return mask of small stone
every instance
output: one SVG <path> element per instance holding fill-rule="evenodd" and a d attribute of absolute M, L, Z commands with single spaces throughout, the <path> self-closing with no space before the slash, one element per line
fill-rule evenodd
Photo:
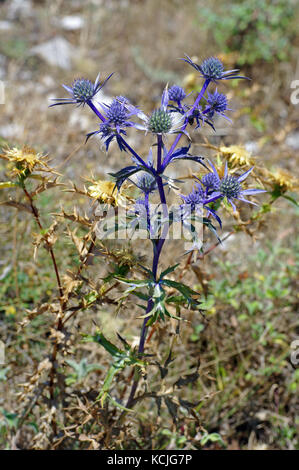
<path fill-rule="evenodd" d="M 248 141 L 250 142 L 246 142 L 244 146 L 246 151 L 253 154 L 257 153 L 259 149 L 259 146 L 257 142 L 253 141 Z"/>
<path fill-rule="evenodd" d="M 12 29 L 12 23 L 9 21 L 8 21 L 2 20 L 4 21 L 0 21 L 0 31 L 7 31 Z"/>
<path fill-rule="evenodd" d="M 77 109 L 75 107 L 70 115 L 69 120 L 70 127 L 74 128 L 78 128 L 82 131 L 87 131 L 90 129 L 90 125 L 91 125 L 89 117 L 83 114 L 81 109 Z"/>
<path fill-rule="evenodd" d="M 62 28 L 68 31 L 72 31 L 82 29 L 84 25 L 84 19 L 80 16 L 73 15 L 69 16 L 64 16 L 59 22 Z"/>
<path fill-rule="evenodd" d="M 9 6 L 7 15 L 7 19 L 14 20 L 22 18 L 27 18 L 33 16 L 33 8 L 31 0 L 11 0 Z"/>
<path fill-rule="evenodd" d="M 291 133 L 287 136 L 285 141 L 286 145 L 287 145 L 292 148 L 292 149 L 297 150 L 299 149 L 299 132 L 297 131 L 292 133 Z"/>
<path fill-rule="evenodd" d="M 72 58 L 74 55 L 74 48 L 65 38 L 58 36 L 48 41 L 33 47 L 30 51 L 32 55 L 38 55 L 50 65 L 53 66 L 59 67 L 68 71 L 71 67 Z"/>
<path fill-rule="evenodd" d="M 0 126 L 0 136 L 4 138 L 5 139 L 15 139 L 19 137 L 21 135 L 23 135 L 24 130 L 23 126 L 13 123 L 15 124 L 9 124 L 2 126 Z"/>

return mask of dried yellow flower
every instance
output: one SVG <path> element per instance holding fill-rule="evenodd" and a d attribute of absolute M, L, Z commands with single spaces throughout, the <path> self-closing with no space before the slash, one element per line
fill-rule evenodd
<path fill-rule="evenodd" d="M 243 166 L 251 166 L 254 164 L 254 160 L 250 152 L 247 151 L 247 150 L 240 146 L 234 145 L 232 145 L 227 147 L 225 146 L 220 147 L 220 151 L 221 153 L 226 159 L 231 166 L 232 168 L 238 166 L 238 167 Z"/>
<path fill-rule="evenodd" d="M 92 182 L 95 183 L 88 187 L 88 192 L 89 196 L 100 201 L 100 202 L 109 204 L 114 206 L 125 205 L 127 199 L 129 199 L 127 195 L 124 192 L 123 188 L 118 190 L 115 183 L 110 181 L 100 180 Z"/>
<path fill-rule="evenodd" d="M 295 189 L 298 189 L 299 183 L 298 185 L 298 180 L 291 175 L 291 174 L 284 170 L 281 169 L 277 169 L 273 171 L 269 171 L 268 176 L 268 182 L 273 186 L 279 186 L 280 189 L 285 192 L 286 191 L 291 191 Z"/>
<path fill-rule="evenodd" d="M 8 160 L 10 166 L 11 172 L 13 176 L 26 176 L 32 173 L 34 169 L 40 171 L 53 172 L 53 170 L 47 165 L 46 161 L 46 157 L 27 146 L 24 146 L 20 149 L 15 147 L 13 148 L 4 150 L 4 154 L 0 155 L 1 158 Z"/>

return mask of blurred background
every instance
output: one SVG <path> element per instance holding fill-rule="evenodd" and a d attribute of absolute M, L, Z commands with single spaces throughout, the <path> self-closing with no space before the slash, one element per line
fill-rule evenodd
<path fill-rule="evenodd" d="M 252 81 L 220 83 L 218 89 L 229 96 L 233 125 L 219 119 L 216 133 L 206 128 L 192 136 L 194 143 L 200 145 L 205 137 L 212 145 L 239 145 L 253 156 L 259 157 L 269 170 L 279 169 L 292 194 L 292 178 L 297 177 L 299 141 L 298 102 L 290 97 L 299 83 L 298 2 L 290 0 L 225 0 L 85 0 L 1 0 L 0 5 L 0 79 L 4 85 L 3 103 L 0 107 L 0 146 L 30 145 L 40 152 L 48 154 L 67 180 L 80 183 L 82 177 L 103 177 L 108 171 L 121 169 L 123 156 L 117 151 L 104 154 L 95 139 L 84 145 L 84 136 L 98 127 L 88 108 L 59 107 L 48 109 L 50 99 L 66 96 L 61 84 L 71 84 L 75 78 L 84 77 L 94 80 L 100 71 L 102 78 L 116 72 L 103 91 L 109 96 L 124 95 L 147 113 L 156 106 L 166 83 L 184 86 L 190 91 L 199 89 L 201 81 L 188 65 L 179 60 L 185 53 L 199 61 L 211 55 L 219 56 L 227 69 L 240 68 Z M 202 269 L 210 290 L 207 302 L 209 314 L 213 320 L 208 329 L 198 320 L 186 328 L 181 347 L 187 344 L 191 362 L 200 355 L 204 365 L 197 389 L 189 392 L 206 397 L 199 409 L 203 426 L 211 433 L 223 436 L 205 443 L 209 448 L 298 448 L 298 405 L 297 398 L 299 378 L 298 369 L 290 360 L 290 344 L 299 337 L 295 314 L 298 303 L 296 257 L 298 242 L 296 227 L 298 209 L 290 201 L 281 200 L 253 241 L 245 233 L 235 234 L 219 251 L 215 250 Z M 24 313 L 24 308 L 31 308 L 41 299 L 46 299 L 54 284 L 43 254 L 35 264 L 25 242 L 30 239 L 32 228 L 25 216 L 0 205 L 1 224 L 0 271 L 0 326 L 2 337 L 6 339 L 8 357 L 14 357 L 0 375 L 0 434 L 4 439 L 15 424 L 9 413 L 15 412 L 14 395 L 10 396 L 20 379 L 18 369 L 23 360 L 31 368 L 40 355 L 34 330 L 29 342 L 16 333 L 16 325 Z M 187 425 L 180 432 L 164 417 L 154 434 L 154 424 L 147 416 L 149 430 L 143 434 L 151 436 L 153 448 L 187 448 L 197 437 L 187 432 Z M 39 203 L 58 212 L 61 200 L 44 192 Z M 131 133 L 129 142 L 143 150 L 143 135 Z M 74 255 L 64 253 L 60 262 L 64 268 Z M 65 208 L 73 202 L 71 196 L 65 195 Z M 123 319 L 117 319 L 119 328 L 127 329 Z M 38 270 L 39 285 L 31 280 Z M 194 274 L 193 284 L 200 283 Z M 23 354 L 31 356 L 27 363 Z"/>

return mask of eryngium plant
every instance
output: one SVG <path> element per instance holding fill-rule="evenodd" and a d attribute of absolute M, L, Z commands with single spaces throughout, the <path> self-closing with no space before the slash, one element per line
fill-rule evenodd
<path fill-rule="evenodd" d="M 118 371 L 126 366 L 135 366 L 135 372 L 132 386 L 125 405 L 128 410 L 136 401 L 136 393 L 140 378 L 146 366 L 145 343 L 149 326 L 168 317 L 181 318 L 172 314 L 169 305 L 176 306 L 178 313 L 181 307 L 200 311 L 200 304 L 197 293 L 190 287 L 169 277 L 178 265 L 170 266 L 162 272 L 159 268 L 160 257 L 168 235 L 169 229 L 174 222 L 180 222 L 190 233 L 192 245 L 189 251 L 202 250 L 202 242 L 195 226 L 196 221 L 207 227 L 220 239 L 213 221 L 221 228 L 222 224 L 221 217 L 219 213 L 222 201 L 230 204 L 235 212 L 237 201 L 254 204 L 245 197 L 264 192 L 264 189 L 243 188 L 243 183 L 252 171 L 253 167 L 238 176 L 229 173 L 227 164 L 223 174 L 219 174 L 214 165 L 208 159 L 191 153 L 191 139 L 188 131 L 195 123 L 195 129 L 200 129 L 206 124 L 214 129 L 214 119 L 217 114 L 228 120 L 226 114 L 229 110 L 227 97 L 217 90 L 207 91 L 214 82 L 219 86 L 222 80 L 247 79 L 235 70 L 226 70 L 220 60 L 215 57 L 206 58 L 201 64 L 194 63 L 188 55 L 183 60 L 193 67 L 203 79 L 203 85 L 192 101 L 180 86 L 174 85 L 169 89 L 167 85 L 162 94 L 160 106 L 147 115 L 131 103 L 126 97 L 118 96 L 108 103 L 104 100 L 96 103 L 93 98 L 107 81 L 100 85 L 99 76 L 94 84 L 88 79 L 76 80 L 72 86 L 64 86 L 72 98 L 58 99 L 52 106 L 67 104 L 88 105 L 94 113 L 98 123 L 98 129 L 86 135 L 88 140 L 93 135 L 98 135 L 108 151 L 112 142 L 116 142 L 119 150 L 125 152 L 131 157 L 132 163 L 112 175 L 115 182 L 115 191 L 120 192 L 124 184 L 135 177 L 134 183 L 141 193 L 141 197 L 128 212 L 126 220 L 127 227 L 134 228 L 134 219 L 141 219 L 144 212 L 145 229 L 152 244 L 152 269 L 142 266 L 144 279 L 132 279 L 119 275 L 115 275 L 116 280 L 128 286 L 128 292 L 145 303 L 138 350 L 132 349 L 124 339 L 124 350 L 119 349 L 108 341 L 100 331 L 94 336 L 89 336 L 85 340 L 98 341 L 114 358 L 114 364 L 98 397 L 103 405 L 106 398 L 110 398 L 109 391 L 113 377 Z M 168 202 L 169 189 L 173 189 L 173 180 L 167 174 L 169 165 L 180 161 L 195 162 L 207 171 L 201 178 L 196 178 L 194 187 L 188 195 L 181 194 L 178 212 L 169 208 Z M 127 142 L 127 131 L 131 128 L 151 135 L 151 146 L 146 159 Z M 159 197 L 161 208 L 160 219 L 151 208 L 150 200 L 156 193 Z M 183 136 L 187 136 L 190 144 L 182 146 L 179 145 Z M 175 135 L 171 144 L 171 134 Z"/>
<path fill-rule="evenodd" d="M 5 162 L 7 179 L 0 182 L 1 194 L 10 196 L 1 203 L 25 213 L 24 222 L 32 216 L 34 259 L 44 247 L 44 256 L 39 266 L 52 270 L 51 289 L 45 296 L 38 294 L 32 307 L 26 302 L 19 305 L 22 331 L 19 336 L 29 349 L 21 362 L 26 368 L 21 390 L 13 412 L 18 411 L 17 423 L 9 432 L 21 431 L 29 423 L 36 422 L 38 430 L 27 446 L 39 449 L 76 447 L 79 442 L 94 449 L 128 448 L 143 431 L 136 421 L 139 415 L 127 412 L 147 400 L 155 400 L 158 414 L 168 412 L 178 429 L 187 417 L 200 423 L 198 411 L 204 398 L 198 394 L 196 385 L 201 367 L 187 347 L 178 341 L 178 336 L 187 337 L 189 329 L 183 321 L 190 320 L 191 327 L 199 318 L 208 326 L 209 318 L 204 312 L 209 285 L 202 261 L 230 237 L 241 231 L 255 240 L 262 232 L 264 221 L 278 199 L 282 197 L 295 204 L 292 193 L 298 186 L 298 180 L 282 169 L 267 169 L 263 162 L 238 145 L 212 145 L 205 139 L 198 144 L 209 151 L 210 160 L 194 152 L 195 145 L 191 145 L 192 128 L 200 130 L 206 125 L 215 130 L 216 119 L 229 119 L 229 103 L 221 88 L 222 80 L 245 79 L 235 70 L 226 71 L 219 59 L 212 57 L 197 65 L 188 56 L 185 60 L 203 80 L 202 89 L 190 95 L 177 84 L 165 88 L 158 106 L 147 115 L 125 97 L 103 98 L 99 92 L 110 77 L 93 82 L 82 78 L 74 81 L 72 87 L 65 87 L 70 97 L 57 99 L 53 105 L 71 104 L 91 109 L 99 125 L 86 138 L 95 136 L 109 152 L 115 151 L 128 161 L 125 167 L 103 180 L 91 178 L 84 187 L 66 184 L 47 156 L 26 145 L 3 148 L 0 156 Z M 106 305 L 124 319 L 134 300 L 134 313 L 140 311 L 136 322 L 138 335 L 131 344 L 126 334 L 118 335 L 118 346 L 109 341 L 103 333 Z M 133 242 L 121 243 L 99 238 L 104 233 L 120 240 L 124 229 L 131 236 L 144 235 L 152 249 L 148 266 Z M 61 212 L 55 213 L 41 201 L 44 191 L 60 191 L 64 202 Z M 257 201 L 248 199 L 264 190 L 247 186 L 250 179 L 257 186 L 267 188 L 268 192 L 261 205 L 251 212 L 247 209 Z M 85 213 L 76 208 L 66 195 L 66 190 L 74 197 L 87 198 L 89 210 Z M 183 228 L 181 238 L 188 241 L 187 248 L 176 241 L 174 252 L 168 242 L 177 227 Z M 40 338 L 46 338 L 37 356 L 34 343 L 29 340 L 32 331 Z M 233 225 L 223 233 L 221 224 L 226 213 L 233 217 Z M 139 131 L 138 142 L 142 141 L 142 153 L 126 137 Z M 85 354 L 86 349 L 99 357 L 99 363 L 88 363 Z M 187 194 L 180 185 L 190 179 L 193 185 Z M 135 322 L 125 322 L 123 328 L 135 333 Z M 43 292 L 40 275 L 36 273 L 35 286 Z M 4 311 L 15 309 L 13 295 Z M 169 267 L 164 265 L 167 258 L 176 258 Z M 171 177 L 174 167 L 179 175 L 178 181 Z M 113 360 L 107 374 L 104 362 Z M 12 365 L 15 361 L 17 345 L 12 351 Z M 198 282 L 191 286 L 191 276 L 196 276 Z M 183 370 L 176 369 L 180 361 L 185 363 Z M 151 409 L 147 418 L 157 420 Z M 31 256 L 31 250 L 26 248 L 24 257 Z M 107 354 L 97 351 L 98 344 Z M 49 211 L 54 222 L 49 225 Z M 119 327 L 111 320 L 114 330 Z M 96 343 L 82 345 L 82 341 Z M 111 223 L 110 212 L 115 213 Z M 109 221 L 109 230 L 103 230 Z M 170 205 L 176 197 L 177 204 Z"/>

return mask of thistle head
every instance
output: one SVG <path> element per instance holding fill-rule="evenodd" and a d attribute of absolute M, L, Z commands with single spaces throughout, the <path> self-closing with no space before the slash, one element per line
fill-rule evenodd
<path fill-rule="evenodd" d="M 234 198 L 238 198 L 242 189 L 239 181 L 237 177 L 231 175 L 227 175 L 222 178 L 219 185 L 219 190 L 221 194 L 229 199 Z"/>
<path fill-rule="evenodd" d="M 220 183 L 219 178 L 216 173 L 211 172 L 203 176 L 201 180 L 203 185 L 209 190 L 218 190 L 219 188 Z"/>
<path fill-rule="evenodd" d="M 108 108 L 106 114 L 108 121 L 114 123 L 114 124 L 119 126 L 125 123 L 127 118 L 127 111 L 124 105 L 125 101 L 119 102 L 121 101 L 117 98 L 113 100 L 111 104 Z M 123 100 L 125 100 L 125 98 L 121 97 Z"/>
<path fill-rule="evenodd" d="M 192 67 L 198 72 L 200 72 L 201 76 L 207 80 L 215 82 L 218 80 L 231 80 L 236 79 L 243 78 L 247 79 L 248 78 L 241 75 L 236 75 L 239 71 L 238 69 L 230 70 L 224 70 L 224 67 L 221 61 L 215 57 L 209 57 L 203 61 L 200 65 L 196 64 L 189 56 L 185 55 L 185 59 L 181 59 Z"/>
<path fill-rule="evenodd" d="M 81 78 L 77 79 L 73 82 L 72 86 L 62 85 L 65 90 L 69 93 L 70 97 L 68 98 L 58 98 L 53 99 L 54 103 L 49 107 L 58 106 L 56 105 L 75 104 L 82 105 L 90 103 L 95 96 L 104 86 L 113 74 L 111 74 L 102 82 L 100 82 L 100 75 L 99 73 L 94 83 L 87 79 Z"/>
<path fill-rule="evenodd" d="M 208 91 L 208 97 L 207 101 L 208 105 L 212 108 L 211 110 L 221 113 L 222 113 L 226 110 L 228 105 L 228 101 L 226 95 L 220 93 L 219 94 L 217 90 L 213 93 L 209 93 Z"/>
<path fill-rule="evenodd" d="M 204 78 L 214 80 L 221 79 L 223 75 L 224 71 L 224 67 L 222 63 L 218 58 L 214 57 L 209 57 L 203 61 L 199 67 L 199 69 L 202 74 Z"/>
<path fill-rule="evenodd" d="M 171 130 L 173 122 L 172 123 L 172 118 L 171 114 L 167 111 L 160 108 L 154 111 L 153 112 L 149 119 L 148 124 L 148 130 L 149 130 L 154 133 L 159 134 L 167 133 Z"/>
<path fill-rule="evenodd" d="M 168 91 L 169 96 L 169 100 L 177 102 L 183 101 L 186 96 L 185 90 L 179 86 L 175 85 L 173 85 Z"/>
<path fill-rule="evenodd" d="M 190 206 L 192 212 L 195 209 L 196 205 L 202 204 L 203 201 L 205 197 L 203 188 L 198 184 L 197 184 L 190 193 L 186 196 L 181 196 L 184 201 L 185 204 Z"/>
<path fill-rule="evenodd" d="M 148 194 L 154 191 L 157 187 L 157 185 L 156 180 L 154 176 L 146 172 L 137 177 L 137 184 L 138 188 L 144 192 L 146 194 Z"/>
<path fill-rule="evenodd" d="M 75 100 L 80 103 L 85 103 L 93 98 L 93 97 L 95 93 L 94 84 L 89 80 L 82 78 L 74 81 L 72 87 L 72 93 L 74 97 Z"/>

